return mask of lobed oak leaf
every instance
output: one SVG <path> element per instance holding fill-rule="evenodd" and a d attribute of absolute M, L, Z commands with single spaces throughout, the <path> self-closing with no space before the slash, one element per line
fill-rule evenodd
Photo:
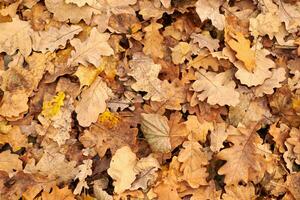
<path fill-rule="evenodd" d="M 281 22 L 277 14 L 269 12 L 268 12 L 264 14 L 260 14 L 255 18 L 250 18 L 249 23 L 250 21 L 250 25 L 249 30 L 250 30 L 252 35 L 257 38 L 259 36 L 263 36 L 267 35 L 272 39 L 280 30 Z"/>
<path fill-rule="evenodd" d="M 225 186 L 225 191 L 227 192 L 222 195 L 222 199 L 227 200 L 234 200 L 238 199 L 241 200 L 245 200 L 256 199 L 257 195 L 255 194 L 255 190 L 254 186 L 250 183 L 245 186 L 240 185 L 236 186 Z"/>
<path fill-rule="evenodd" d="M 241 81 L 241 83 L 246 85 L 250 87 L 259 85 L 263 84 L 264 81 L 272 76 L 272 72 L 268 70 L 276 67 L 276 64 L 271 60 L 272 59 L 265 57 L 271 53 L 268 50 L 264 49 L 257 49 L 255 52 L 255 66 L 256 66 L 253 70 L 253 72 L 246 70 L 244 65 L 240 62 L 234 62 L 234 64 L 238 69 L 239 70 L 235 73 L 235 77 Z"/>
<path fill-rule="evenodd" d="M 170 141 L 172 149 L 172 150 L 174 149 L 182 143 L 186 138 L 189 132 L 188 131 L 187 126 L 188 125 L 183 122 L 182 121 L 182 114 L 178 113 L 180 112 L 176 112 L 171 114 L 170 119 L 168 122 L 168 123 L 170 130 Z"/>
<path fill-rule="evenodd" d="M 236 53 L 236 57 L 243 62 L 244 65 L 247 71 L 252 72 L 256 67 L 256 62 L 255 51 L 250 48 L 250 42 L 249 40 L 245 38 L 243 34 L 239 32 L 229 32 L 229 35 L 234 38 L 228 40 L 227 38 L 227 43 Z"/>
<path fill-rule="evenodd" d="M 59 92 L 49 101 L 44 101 L 43 104 L 42 110 L 41 114 L 45 117 L 49 119 L 53 117 L 59 113 L 61 108 L 64 104 L 65 94 L 64 92 Z"/>
<path fill-rule="evenodd" d="M 233 80 L 232 82 L 232 72 L 229 70 L 226 71 L 221 73 L 216 73 L 207 71 L 203 69 L 201 69 L 196 72 L 196 76 L 197 80 L 192 84 L 192 89 L 196 92 L 197 96 L 200 101 L 204 101 L 206 98 L 208 103 L 212 105 L 216 105 L 217 104 L 221 106 L 227 105 L 232 106 L 236 106 L 239 102 L 239 94 L 235 89 L 235 84 Z"/>
<path fill-rule="evenodd" d="M 142 116 L 141 129 L 145 137 L 151 148 L 154 152 L 159 152 L 166 153 L 170 152 L 171 148 L 170 135 L 170 129 L 168 123 L 168 119 L 164 116 L 162 116 L 158 114 L 148 114 L 142 113 L 141 116 Z"/>
<path fill-rule="evenodd" d="M 240 181 L 248 182 L 251 181 L 257 182 L 263 177 L 266 170 L 267 165 L 267 161 L 263 154 L 259 149 L 258 146 L 262 144 L 262 140 L 256 132 L 257 128 L 257 124 L 253 124 L 248 128 L 240 127 L 236 129 L 232 127 L 228 128 L 229 135 L 226 140 L 234 144 L 233 146 L 224 149 L 220 151 L 217 155 L 219 159 L 228 161 L 218 170 L 218 174 L 225 175 L 225 180 L 224 180 L 226 184 L 232 184 L 236 185 Z"/>
<path fill-rule="evenodd" d="M 28 56 L 31 52 L 32 46 L 30 35 L 31 35 L 33 31 L 30 26 L 30 23 L 27 21 L 23 21 L 21 20 L 17 17 L 13 18 L 12 17 L 12 22 L 5 22 L 0 24 L 0 29 L 2 33 L 0 35 L 0 52 L 4 52 L 10 55 L 12 55 L 19 49 L 20 53 L 24 56 Z"/>
<path fill-rule="evenodd" d="M 113 156 L 110 163 L 110 167 L 107 171 L 110 176 L 115 180 L 114 183 L 115 189 L 114 191 L 118 194 L 124 192 L 125 190 L 130 188 L 133 181 L 135 180 L 137 172 L 134 169 L 135 166 L 137 162 L 137 160 L 136 156 L 131 150 L 128 146 L 124 146 L 116 151 L 116 152 Z"/>
<path fill-rule="evenodd" d="M 218 49 L 219 47 L 219 42 L 221 42 L 217 39 L 213 39 L 209 34 L 202 33 L 204 34 L 197 34 L 193 33 L 191 36 L 191 39 L 192 37 L 194 43 L 198 43 L 198 45 L 200 48 L 204 48 L 204 47 L 208 48 L 208 49 L 211 53 Z"/>
<path fill-rule="evenodd" d="M 87 5 L 92 6 L 96 4 L 98 2 L 95 0 L 66 0 L 64 1 L 68 4 L 75 4 L 79 7 L 84 7 L 82 6 Z"/>
<path fill-rule="evenodd" d="M 151 58 L 142 54 L 138 53 L 137 53 L 133 55 L 133 58 L 129 63 L 131 70 L 128 74 L 134 78 L 137 81 L 130 86 L 136 91 L 144 91 L 148 93 L 143 97 L 145 100 L 149 100 L 151 98 L 152 101 L 161 101 L 163 98 L 162 90 L 161 87 L 162 81 L 158 79 L 158 75 L 161 69 L 161 67 L 159 64 L 155 64 Z"/>
<path fill-rule="evenodd" d="M 144 32 L 145 30 L 144 46 L 143 51 L 145 54 L 146 55 L 150 55 L 154 57 L 162 58 L 164 57 L 163 42 L 164 37 L 160 35 L 159 29 L 163 27 L 163 25 L 155 22 L 152 22 L 149 26 L 145 27 Z"/>
<path fill-rule="evenodd" d="M 90 86 L 95 80 L 100 73 L 101 71 L 102 70 L 93 66 L 87 66 L 79 65 L 76 72 L 75 71 L 74 75 L 77 76 L 80 82 L 80 87 L 82 88 L 84 86 Z"/>
<path fill-rule="evenodd" d="M 208 165 L 208 158 L 206 154 L 202 149 L 201 145 L 196 141 L 187 141 L 183 143 L 183 148 L 180 152 L 178 156 L 178 161 L 182 163 L 180 169 L 183 173 L 182 179 L 188 182 L 189 185 L 193 188 L 197 188 L 201 185 L 206 185 L 208 184 L 206 180 L 208 176 L 208 174 L 205 166 Z"/>
<path fill-rule="evenodd" d="M 7 150 L 0 153 L 0 161 L 1 165 L 0 166 L 0 170 L 7 172 L 9 174 L 10 174 L 16 171 L 21 171 L 23 169 L 22 162 L 17 154 L 13 154 L 9 151 L 11 150 Z"/>
<path fill-rule="evenodd" d="M 193 115 L 189 115 L 187 121 L 184 122 L 189 132 L 189 137 L 187 137 L 191 140 L 200 141 L 201 143 L 205 143 L 208 132 L 213 130 L 214 128 L 213 124 L 212 122 L 208 122 L 204 120 L 200 122 L 197 117 L 198 116 Z"/>
<path fill-rule="evenodd" d="M 291 151 L 292 149 L 292 154 L 293 154 L 295 158 L 295 162 L 298 164 L 300 164 L 300 133 L 299 129 L 297 129 L 293 127 L 289 133 L 289 137 L 286 140 L 285 145 L 288 146 L 289 144 Z"/>
<path fill-rule="evenodd" d="M 92 175 L 92 165 L 93 161 L 90 159 L 86 159 L 88 160 L 83 160 L 83 164 L 82 164 L 77 167 L 79 172 L 76 176 L 75 179 L 78 179 L 79 181 L 73 193 L 76 195 L 77 194 L 81 194 L 81 192 L 83 188 L 88 189 L 90 189 L 89 188 L 85 179 L 89 176 Z"/>
<path fill-rule="evenodd" d="M 73 195 L 71 190 L 68 189 L 68 187 L 63 187 L 65 188 L 60 189 L 56 186 L 55 186 L 51 189 L 53 190 L 49 193 L 44 191 L 43 193 L 42 191 L 42 199 L 53 200 L 63 199 L 64 200 L 75 200 L 75 196 Z"/>
<path fill-rule="evenodd" d="M 24 172 L 30 174 L 38 174 L 46 177 L 50 180 L 66 181 L 70 181 L 72 179 L 78 174 L 78 170 L 75 167 L 77 162 L 73 161 L 67 161 L 64 154 L 58 153 L 54 153 L 44 152 L 44 153 L 40 159 L 35 165 L 35 160 L 32 160 L 28 163 L 27 164 L 24 169 Z"/>
<path fill-rule="evenodd" d="M 224 29 L 225 23 L 225 16 L 219 12 L 219 8 L 221 5 L 223 3 L 217 0 L 212 0 L 208 1 L 204 0 L 198 0 L 196 4 L 196 11 L 198 15 L 202 21 L 209 19 L 212 21 L 212 25 L 216 27 L 217 29 L 222 30 Z"/>
<path fill-rule="evenodd" d="M 289 128 L 286 124 L 282 123 L 278 125 L 280 126 L 278 128 L 277 125 L 279 123 L 275 123 L 271 125 L 269 130 L 269 134 L 272 136 L 280 153 L 284 153 L 285 151 L 285 144 L 284 144 L 286 140 L 289 136 Z"/>
<path fill-rule="evenodd" d="M 263 84 L 258 86 L 254 88 L 254 92 L 257 97 L 261 97 L 265 94 L 267 94 L 269 95 L 274 93 L 274 89 L 276 88 L 280 88 L 282 86 L 281 82 L 283 82 L 286 78 L 286 76 L 285 69 L 283 68 L 272 69 L 272 76 L 269 78 L 265 80 Z"/>
<path fill-rule="evenodd" d="M 214 181 L 210 181 L 207 186 L 201 186 L 192 192 L 192 195 L 191 200 L 206 200 L 210 199 L 219 200 L 221 199 L 221 191 L 216 189 L 216 187 Z"/>
<path fill-rule="evenodd" d="M 59 28 L 55 28 L 51 27 L 46 31 L 35 32 L 31 35 L 32 41 L 33 50 L 38 51 L 42 51 L 40 52 L 44 53 L 48 51 L 53 52 L 58 49 L 63 47 L 64 48 L 68 40 L 72 39 L 75 35 L 82 31 L 82 29 L 80 26 L 76 25 L 69 26 L 63 25 L 63 26 Z"/>
<path fill-rule="evenodd" d="M 86 127 L 97 121 L 99 114 L 104 112 L 106 108 L 106 100 L 107 100 L 112 96 L 112 92 L 110 88 L 108 87 L 104 81 L 103 81 L 98 77 L 91 86 L 82 92 L 81 96 L 82 98 L 77 105 L 75 109 L 75 111 L 77 114 L 77 119 L 80 125 Z"/>
<path fill-rule="evenodd" d="M 69 20 L 70 20 L 71 23 L 77 23 L 81 20 L 83 19 L 84 21 L 88 23 L 91 19 L 93 14 L 98 14 L 102 12 L 99 9 L 86 5 L 82 7 L 78 7 L 77 5 L 65 3 L 65 0 L 45 0 L 45 4 L 48 10 L 49 11 L 54 14 L 54 19 L 55 19 L 62 22 Z"/>
<path fill-rule="evenodd" d="M 7 125 L 7 122 L 3 121 L 1 122 L 0 123 L 0 144 L 3 144 L 8 143 L 12 147 L 13 151 L 17 151 L 21 149 L 23 147 L 28 147 L 27 137 L 23 134 L 22 133 L 20 127 L 18 126 Z"/>
<path fill-rule="evenodd" d="M 227 138 L 229 133 L 228 134 L 227 127 L 226 123 L 222 122 L 223 123 L 215 123 L 214 126 L 214 130 L 211 132 L 210 137 L 210 149 L 214 152 L 218 152 L 224 147 L 223 144 Z"/>
<path fill-rule="evenodd" d="M 70 59 L 68 60 L 68 64 L 72 65 L 76 65 L 79 63 L 86 66 L 90 63 L 97 67 L 98 66 L 100 65 L 101 57 L 99 56 L 109 56 L 114 54 L 113 50 L 108 43 L 109 35 L 105 33 L 99 33 L 97 29 L 93 28 L 91 31 L 90 36 L 83 42 L 81 42 L 81 40 L 77 38 L 71 40 L 71 44 L 75 49 L 75 51 L 73 51 L 72 50 Z"/>

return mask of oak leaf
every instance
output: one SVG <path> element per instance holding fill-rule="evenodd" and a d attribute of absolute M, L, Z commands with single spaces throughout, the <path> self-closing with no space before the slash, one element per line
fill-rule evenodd
<path fill-rule="evenodd" d="M 137 81 L 130 86 L 136 91 L 144 91 L 148 93 L 143 97 L 145 100 L 149 100 L 151 98 L 152 101 L 161 101 L 163 97 L 162 91 L 161 87 L 162 81 L 158 79 L 158 75 L 161 69 L 161 67 L 159 64 L 155 64 L 151 58 L 142 54 L 138 53 L 137 53 L 133 55 L 133 58 L 129 63 L 131 70 L 128 74 L 134 78 Z"/>
<path fill-rule="evenodd" d="M 217 29 L 222 30 L 224 29 L 225 23 L 225 16 L 219 12 L 219 8 L 221 5 L 223 3 L 217 0 L 212 0 L 208 1 L 204 0 L 198 0 L 196 4 L 196 11 L 202 21 L 209 19 L 212 21 L 212 25 L 216 27 Z"/>
<path fill-rule="evenodd" d="M 79 65 L 76 72 L 73 74 L 78 77 L 80 82 L 80 87 L 82 88 L 84 86 L 90 86 L 95 80 L 101 71 L 100 69 L 93 66 L 87 66 Z"/>
<path fill-rule="evenodd" d="M 257 124 L 253 124 L 248 128 L 240 127 L 237 129 L 230 127 L 228 131 L 229 135 L 226 140 L 234 144 L 233 146 L 224 149 L 220 151 L 217 155 L 219 159 L 228 161 L 218 170 L 218 174 L 225 175 L 225 180 L 224 180 L 226 184 L 238 184 L 239 181 L 246 181 L 244 182 L 252 181 L 256 182 L 260 180 L 264 175 L 267 166 L 267 162 L 262 152 L 258 146 L 262 144 L 262 140 L 256 132 L 257 128 Z"/>
<path fill-rule="evenodd" d="M 24 134 L 23 135 L 19 126 L 17 126 L 7 125 L 7 122 L 3 121 L 1 122 L 0 123 L 0 144 L 3 144 L 8 143 L 12 147 L 13 151 L 17 151 L 21 148 L 24 147 L 28 147 L 27 138 Z"/>
<path fill-rule="evenodd" d="M 197 96 L 200 101 L 204 101 L 206 98 L 208 103 L 212 105 L 216 105 L 217 104 L 222 106 L 226 105 L 233 106 L 237 105 L 239 102 L 239 94 L 235 89 L 235 84 L 233 80 L 232 82 L 232 72 L 229 70 L 226 71 L 221 73 L 216 73 L 207 71 L 203 69 L 200 69 L 197 73 L 196 71 L 196 76 L 197 80 L 192 84 L 192 88 L 197 94 Z"/>
<path fill-rule="evenodd" d="M 185 42 L 180 42 L 173 48 L 171 48 L 172 52 L 171 57 L 172 55 L 172 60 L 174 64 L 181 64 L 185 61 L 186 57 L 189 52 L 191 48 L 189 44 Z"/>
<path fill-rule="evenodd" d="M 82 7 L 87 4 L 87 5 L 91 6 L 95 5 L 97 1 L 95 0 L 66 0 L 64 1 L 68 4 L 72 4 L 72 3 L 77 5 L 78 7 Z"/>
<path fill-rule="evenodd" d="M 183 174 L 182 179 L 188 182 L 191 187 L 193 188 L 197 188 L 201 185 L 207 185 L 207 183 L 206 179 L 208 176 L 208 174 L 205 166 L 208 165 L 208 158 L 206 154 L 202 149 L 201 145 L 196 141 L 187 141 L 183 143 L 183 148 L 180 152 L 178 157 L 178 161 L 183 163 L 182 164 L 179 170 L 183 172 Z"/>
<path fill-rule="evenodd" d="M 77 194 L 81 194 L 81 192 L 83 188 L 88 189 L 90 189 L 89 188 L 85 179 L 89 176 L 92 175 L 92 165 L 93 161 L 89 159 L 83 161 L 83 164 L 82 164 L 77 167 L 79 172 L 76 176 L 75 179 L 78 179 L 79 181 L 73 193 L 76 195 Z"/>
<path fill-rule="evenodd" d="M 131 150 L 128 146 L 124 146 L 116 151 L 111 160 L 110 167 L 107 171 L 110 176 L 115 180 L 114 183 L 115 188 L 114 191 L 118 194 L 124 192 L 125 190 L 130 188 L 133 181 L 135 180 L 137 172 L 134 169 L 135 166 L 137 162 L 137 160 L 136 156 Z"/>
<path fill-rule="evenodd" d="M 254 37 L 263 36 L 267 35 L 271 38 L 272 38 L 279 32 L 281 24 L 281 22 L 277 14 L 269 12 L 268 12 L 264 14 L 260 14 L 255 18 L 250 18 L 249 23 L 250 21 L 250 25 L 249 29 Z"/>
<path fill-rule="evenodd" d="M 109 35 L 105 33 L 99 33 L 97 29 L 93 28 L 90 33 L 90 36 L 83 42 L 81 42 L 81 40 L 77 38 L 71 40 L 71 44 L 75 49 L 75 50 L 71 52 L 71 57 L 68 62 L 71 65 L 76 65 L 79 63 L 85 66 L 86 66 L 90 63 L 97 67 L 98 66 L 100 65 L 101 57 L 99 56 L 109 56 L 114 54 L 113 50 L 108 43 Z"/>
<path fill-rule="evenodd" d="M 31 35 L 33 31 L 30 26 L 30 23 L 27 21 L 23 21 L 21 20 L 17 17 L 16 17 L 12 19 L 12 22 L 5 22 L 0 24 L 0 29 L 2 33 L 0 35 L 0 52 L 4 52 L 10 55 L 14 54 L 17 49 L 19 49 L 19 50 L 23 56 L 27 56 L 31 53 L 32 45 L 30 35 Z"/>
<path fill-rule="evenodd" d="M 241 200 L 245 200 L 256 199 L 257 195 L 255 194 L 255 190 L 254 186 L 250 183 L 248 185 L 244 186 L 240 185 L 236 186 L 225 186 L 225 191 L 227 192 L 222 195 L 222 199 L 227 200 L 234 200 L 238 199 Z"/>
<path fill-rule="evenodd" d="M 162 116 L 158 114 L 148 114 L 142 113 L 141 116 L 142 116 L 141 129 L 145 137 L 151 148 L 154 152 L 160 152 L 165 153 L 170 152 L 171 148 L 170 136 L 169 133 L 170 129 L 168 123 L 168 119 L 164 116 Z"/>
<path fill-rule="evenodd" d="M 51 27 L 46 31 L 34 32 L 31 36 L 32 40 L 33 50 L 38 51 L 42 51 L 40 52 L 44 53 L 48 51 L 52 52 L 60 48 L 64 48 L 68 40 L 72 39 L 75 35 L 79 33 L 82 29 L 80 26 L 76 25 L 68 26 L 64 25 L 63 26 L 59 28 L 55 28 Z"/>
<path fill-rule="evenodd" d="M 289 133 L 289 138 L 287 138 L 285 143 L 287 144 L 285 145 L 289 145 L 292 147 L 290 147 L 292 150 L 293 155 L 294 153 L 295 158 L 295 162 L 298 164 L 300 164 L 300 133 L 299 129 L 294 128 L 293 127 Z"/>
<path fill-rule="evenodd" d="M 155 22 L 152 22 L 149 26 L 145 27 L 144 31 L 146 32 L 144 40 L 144 46 L 143 51 L 146 55 L 150 55 L 154 57 L 162 58 L 164 57 L 163 42 L 164 37 L 160 35 L 159 29 L 163 27 L 163 25 Z"/>
<path fill-rule="evenodd" d="M 51 189 L 53 190 L 49 193 L 44 191 L 42 194 L 42 199 L 53 200 L 63 199 L 64 200 L 75 200 L 75 196 L 71 193 L 73 192 L 67 188 L 69 187 L 65 187 L 61 189 L 60 189 L 56 186 L 55 186 Z"/>
<path fill-rule="evenodd" d="M 229 133 L 228 134 L 227 127 L 226 123 L 222 122 L 223 123 L 215 123 L 214 126 L 214 130 L 211 132 L 210 137 L 210 149 L 214 152 L 218 152 L 224 147 L 223 144 L 227 138 Z"/>
<path fill-rule="evenodd" d="M 219 47 L 219 41 L 218 39 L 214 39 L 207 33 L 208 34 L 203 33 L 201 34 L 197 34 L 193 33 L 191 36 L 191 39 L 192 37 L 194 43 L 198 43 L 198 45 L 200 48 L 204 48 L 204 47 L 208 48 L 211 53 L 218 49 Z"/>
<path fill-rule="evenodd" d="M 75 109 L 75 111 L 77 114 L 77 118 L 80 125 L 85 127 L 89 126 L 93 123 L 96 122 L 99 114 L 104 112 L 106 108 L 106 100 L 107 100 L 112 96 L 112 92 L 110 88 L 106 85 L 106 83 L 99 78 L 96 78 L 96 79 L 92 85 L 88 88 L 82 92 L 81 96 L 82 98 L 77 105 Z"/>
<path fill-rule="evenodd" d="M 193 115 L 189 115 L 187 120 L 188 121 L 184 122 L 189 132 L 189 139 L 191 140 L 200 141 L 201 143 L 205 143 L 208 132 L 213 130 L 214 128 L 213 124 L 214 123 L 205 121 L 205 120 L 200 122 L 197 117 L 198 116 Z"/>
<path fill-rule="evenodd" d="M 0 161 L 1 165 L 0 166 L 0 170 L 7 172 L 8 174 L 12 173 L 16 171 L 21 171 L 23 169 L 22 165 L 22 161 L 20 160 L 18 155 L 17 154 L 13 154 L 8 150 L 7 150 L 0 153 Z"/>

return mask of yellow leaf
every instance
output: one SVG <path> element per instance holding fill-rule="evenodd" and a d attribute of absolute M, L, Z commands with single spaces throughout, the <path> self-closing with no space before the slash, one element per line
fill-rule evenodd
<path fill-rule="evenodd" d="M 229 32 L 230 36 L 234 38 L 228 40 L 227 43 L 237 54 L 236 53 L 236 57 L 244 63 L 245 67 L 248 71 L 252 71 L 254 70 L 256 66 L 255 59 L 255 53 L 250 47 L 250 41 L 244 37 L 242 33 L 238 32 L 232 33 L 234 32 Z"/>
<path fill-rule="evenodd" d="M 107 110 L 101 114 L 98 119 L 98 122 L 102 124 L 108 128 L 111 128 L 118 124 L 120 120 L 120 118 L 117 114 L 113 113 L 108 110 Z"/>
<path fill-rule="evenodd" d="M 51 101 L 45 101 L 43 104 L 42 111 L 42 115 L 46 118 L 51 118 L 58 114 L 60 111 L 61 106 L 65 105 L 64 104 L 65 93 L 63 92 L 58 92 L 56 96 L 55 95 Z"/>

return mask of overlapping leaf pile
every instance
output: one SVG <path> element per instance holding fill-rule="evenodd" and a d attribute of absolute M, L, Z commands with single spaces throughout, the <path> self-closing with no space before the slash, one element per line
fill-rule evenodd
<path fill-rule="evenodd" d="M 214 200 L 221 199 L 228 200 L 273 199 L 300 200 L 300 63 L 299 54 L 300 2 L 292 0 L 75 0 L 2 0 L 0 10 L 0 200 L 74 200 L 150 199 L 167 200 Z"/>

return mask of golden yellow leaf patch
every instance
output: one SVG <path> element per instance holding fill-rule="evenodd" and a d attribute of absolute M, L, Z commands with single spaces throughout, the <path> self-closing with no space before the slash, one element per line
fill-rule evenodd
<path fill-rule="evenodd" d="M 58 92 L 56 96 L 54 96 L 52 100 L 48 101 L 46 101 L 43 103 L 42 112 L 41 112 L 44 117 L 47 118 L 51 118 L 58 114 L 60 111 L 61 106 L 65 105 L 64 104 L 65 94 L 64 92 Z"/>

